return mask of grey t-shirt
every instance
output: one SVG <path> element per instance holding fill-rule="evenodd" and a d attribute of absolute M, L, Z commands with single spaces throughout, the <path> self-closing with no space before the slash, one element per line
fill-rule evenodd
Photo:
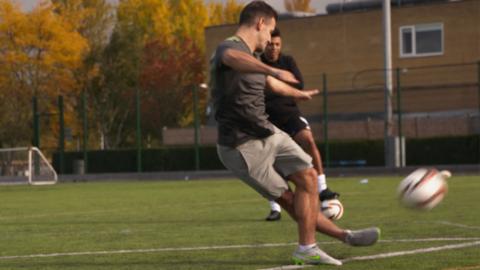
<path fill-rule="evenodd" d="M 265 97 L 264 92 L 266 85 L 266 75 L 259 73 L 244 73 L 236 71 L 222 63 L 221 60 L 224 52 L 228 49 L 233 49 L 252 54 L 249 48 L 241 38 L 234 36 L 224 41 L 218 46 L 210 63 L 212 97 L 214 102 L 215 118 L 218 124 L 218 144 L 226 146 L 234 147 L 243 143 L 251 139 L 265 138 L 273 134 L 274 129 L 273 125 L 267 120 L 268 116 L 265 111 Z"/>

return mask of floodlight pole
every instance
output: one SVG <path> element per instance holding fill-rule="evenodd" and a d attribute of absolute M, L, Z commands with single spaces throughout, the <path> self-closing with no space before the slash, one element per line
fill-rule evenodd
<path fill-rule="evenodd" d="M 384 40 L 384 64 L 385 86 L 385 117 L 384 140 L 384 158 L 386 167 L 396 167 L 398 166 L 394 135 L 393 130 L 392 96 L 393 82 L 392 75 L 392 59 L 391 24 L 391 15 L 390 0 L 383 0 L 383 18 Z"/>

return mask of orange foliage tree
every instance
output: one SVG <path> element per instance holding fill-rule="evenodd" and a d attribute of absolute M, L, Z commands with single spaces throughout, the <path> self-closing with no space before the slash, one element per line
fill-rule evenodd
<path fill-rule="evenodd" d="M 310 13 L 314 13 L 316 11 L 310 5 L 311 0 L 284 0 L 285 9 L 291 12 L 294 11 L 306 12 Z"/>
<path fill-rule="evenodd" d="M 83 54 L 88 48 L 88 44 L 70 23 L 56 13 L 53 5 L 46 3 L 41 4 L 28 14 L 24 12 L 10 0 L 0 0 L 0 99 L 0 103 L 10 105 L 2 107 L 0 126 L 0 144 L 9 145 L 29 144 L 29 139 L 32 133 L 30 129 L 32 116 L 31 101 L 32 96 L 38 96 L 40 105 L 43 113 L 52 113 L 55 109 L 57 95 L 69 94 L 77 88 L 74 76 L 74 71 L 81 63 Z M 56 141 L 48 133 L 52 129 L 45 129 L 46 146 L 56 145 Z"/>
<path fill-rule="evenodd" d="M 210 2 L 207 7 L 209 13 L 209 17 L 208 26 L 226 24 L 230 24 L 237 23 L 239 18 L 240 13 L 244 6 L 244 4 L 238 3 L 234 0 L 227 0 L 224 4 L 217 2 Z"/>
<path fill-rule="evenodd" d="M 239 4 L 234 0 L 229 0 L 224 3 L 211 2 L 204 6 L 203 0 L 194 0 L 176 1 L 171 0 L 165 5 L 167 8 L 159 9 L 154 19 L 155 27 L 153 42 L 160 42 L 168 45 L 171 53 L 184 54 L 189 51 L 188 55 L 194 55 L 188 59 L 184 59 L 183 66 L 178 72 L 189 74 L 193 74 L 196 76 L 183 76 L 182 88 L 188 86 L 190 89 L 184 97 L 184 109 L 176 124 L 179 126 L 186 126 L 193 123 L 193 112 L 191 96 L 192 88 L 205 81 L 206 77 L 205 66 L 205 43 L 204 30 L 207 26 L 222 24 L 237 23 L 243 4 Z M 204 109 L 206 95 L 208 93 L 200 92 L 200 110 Z M 161 84 L 156 86 L 161 88 Z"/>

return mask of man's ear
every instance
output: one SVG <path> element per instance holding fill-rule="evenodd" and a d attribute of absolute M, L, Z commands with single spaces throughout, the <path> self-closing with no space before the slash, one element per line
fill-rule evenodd
<path fill-rule="evenodd" d="M 259 31 L 265 23 L 265 18 L 261 17 L 259 17 L 256 23 L 256 30 Z"/>

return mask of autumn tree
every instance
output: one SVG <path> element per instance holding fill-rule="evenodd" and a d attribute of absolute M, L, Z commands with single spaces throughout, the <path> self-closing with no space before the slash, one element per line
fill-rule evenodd
<path fill-rule="evenodd" d="M 53 0 L 56 12 L 72 25 L 74 26 L 76 31 L 87 41 L 89 50 L 84 55 L 82 64 L 77 71 L 77 76 L 83 75 L 88 77 L 86 81 L 82 81 L 78 78 L 80 84 L 83 88 L 88 85 L 92 77 L 98 74 L 98 66 L 100 62 L 102 52 L 108 44 L 114 21 L 114 10 L 112 5 L 106 0 Z"/>
<path fill-rule="evenodd" d="M 88 48 L 85 39 L 75 30 L 73 26 L 56 13 L 53 5 L 46 3 L 39 5 L 31 12 L 25 13 L 10 0 L 0 0 L 0 92 L 1 103 L 10 105 L 2 106 L 1 125 L 0 141 L 5 145 L 27 144 L 32 133 L 30 129 L 32 118 L 31 101 L 33 96 L 39 97 L 40 107 L 45 114 L 55 111 L 56 96 L 68 94 L 73 89 L 77 89 L 73 71 L 80 65 L 83 54 Z M 47 145 L 53 146 L 56 142 L 52 136 L 48 136 L 51 129 L 45 129 L 43 134 Z"/>
<path fill-rule="evenodd" d="M 104 148 L 115 148 L 127 145 L 129 139 L 135 131 L 135 125 L 130 121 L 134 114 L 134 95 L 139 84 L 143 49 L 147 38 L 153 36 L 153 18 L 157 9 L 161 7 L 164 1 L 158 0 L 127 0 L 119 2 L 116 12 L 116 21 L 107 45 L 101 54 L 101 62 L 99 68 L 100 75 L 89 95 L 93 105 L 91 109 L 94 116 L 92 124 L 96 126 L 103 143 Z"/>
<path fill-rule="evenodd" d="M 292 12 L 297 11 L 303 12 L 314 13 L 315 11 L 315 9 L 310 6 L 310 0 L 284 0 L 285 9 L 288 11 Z"/>
<path fill-rule="evenodd" d="M 76 27 L 76 29 L 87 41 L 89 49 L 83 56 L 82 64 L 76 69 L 74 74 L 80 91 L 86 93 L 90 102 L 88 118 L 88 122 L 91 123 L 89 133 L 96 135 L 90 137 L 90 144 L 99 145 L 103 140 L 95 140 L 99 137 L 102 138 L 104 133 L 102 131 L 106 129 L 99 125 L 101 121 L 108 118 L 98 114 L 103 111 L 101 101 L 106 97 L 102 96 L 102 91 L 105 81 L 104 74 L 100 71 L 102 64 L 103 54 L 108 44 L 114 23 L 114 7 L 106 0 L 54 0 L 57 14 L 58 13 Z M 76 95 L 76 106 L 72 109 L 77 112 L 74 119 L 66 122 L 77 127 L 73 132 L 81 135 L 81 113 L 83 109 L 81 106 L 81 95 Z"/>
<path fill-rule="evenodd" d="M 217 2 L 210 2 L 207 7 L 209 13 L 209 17 L 208 26 L 218 25 L 225 24 L 233 24 L 238 22 L 240 13 L 244 6 L 243 4 L 238 3 L 234 0 L 227 0 L 225 4 Z"/>
<path fill-rule="evenodd" d="M 134 96 L 136 89 L 140 89 L 142 100 L 142 125 L 149 132 L 143 132 L 145 136 L 159 137 L 163 126 L 185 126 L 191 124 L 193 120 L 191 87 L 205 81 L 205 69 L 204 28 L 212 23 L 236 22 L 242 6 L 231 0 L 224 4 L 206 4 L 201 0 L 186 0 L 182 1 L 168 0 L 125 0 L 120 2 L 117 11 L 117 21 L 109 44 L 104 52 L 103 61 L 101 66 L 104 82 L 98 93 L 98 118 L 109 148 L 127 145 L 133 141 L 135 117 Z"/>
<path fill-rule="evenodd" d="M 151 49 L 146 50 L 142 85 L 148 85 L 149 93 L 156 93 L 157 96 L 162 97 L 161 101 L 165 102 L 171 97 L 173 103 L 179 104 L 173 112 L 164 106 L 157 106 L 157 110 L 167 110 L 170 117 L 157 125 L 157 135 L 161 131 L 160 127 L 173 125 L 186 126 L 193 124 L 192 97 L 192 89 L 206 80 L 205 67 L 205 45 L 204 28 L 210 25 L 230 23 L 236 23 L 243 6 L 233 0 L 229 0 L 224 4 L 212 2 L 205 6 L 201 0 L 186 0 L 184 1 L 167 1 L 162 8 L 158 9 L 155 18 L 154 39 L 149 43 L 162 53 L 160 55 L 169 57 L 157 57 L 155 62 L 149 61 Z M 199 93 L 200 97 L 200 110 L 203 111 L 205 106 L 207 93 L 203 91 Z M 166 63 L 179 60 L 181 65 L 170 65 L 174 68 L 168 69 L 163 68 L 162 61 Z M 154 74 L 159 77 L 174 78 L 174 80 L 154 80 Z M 179 103 L 178 98 L 184 99 Z M 175 54 L 179 57 L 171 57 Z"/>
<path fill-rule="evenodd" d="M 181 41 L 177 40 L 178 44 L 172 44 L 168 45 L 159 41 L 151 41 L 145 46 L 144 53 L 144 68 L 141 75 L 142 103 L 142 110 L 143 120 L 142 125 L 145 135 L 156 138 L 160 138 L 163 126 L 177 126 L 178 124 L 187 121 L 181 118 L 191 114 L 179 113 L 191 108 L 193 86 L 200 84 L 204 67 L 203 58 L 200 58 L 201 55 L 200 48 L 196 47 L 191 40 L 185 39 Z M 184 65 L 188 62 L 188 66 Z"/>
<path fill-rule="evenodd" d="M 43 113 L 55 113 L 56 96 L 64 95 L 68 112 L 65 117 L 68 125 L 73 128 L 78 127 L 73 112 L 80 103 L 78 97 L 81 92 L 87 92 L 89 96 L 92 128 L 97 129 L 107 148 L 126 145 L 133 130 L 132 124 L 133 102 L 132 95 L 140 86 L 147 107 L 154 109 L 154 105 L 172 98 L 176 114 L 169 119 L 148 117 L 157 125 L 188 125 L 192 122 L 191 87 L 205 80 L 204 52 L 204 28 L 209 25 L 237 22 L 242 6 L 233 0 L 229 0 L 224 4 L 214 3 L 206 4 L 201 0 L 120 0 L 116 10 L 105 0 L 56 0 L 41 2 L 32 12 L 24 12 L 10 0 L 0 0 L 0 103 L 0 145 L 26 144 L 31 136 L 31 96 L 39 96 Z M 51 128 L 52 132 L 43 138 L 51 140 L 50 147 L 56 145 L 56 128 Z M 167 91 L 174 91 L 184 94 L 174 95 Z M 144 123 L 151 128 L 155 125 Z M 157 106 L 161 111 L 165 106 Z M 177 98 L 182 99 L 175 104 Z"/>

